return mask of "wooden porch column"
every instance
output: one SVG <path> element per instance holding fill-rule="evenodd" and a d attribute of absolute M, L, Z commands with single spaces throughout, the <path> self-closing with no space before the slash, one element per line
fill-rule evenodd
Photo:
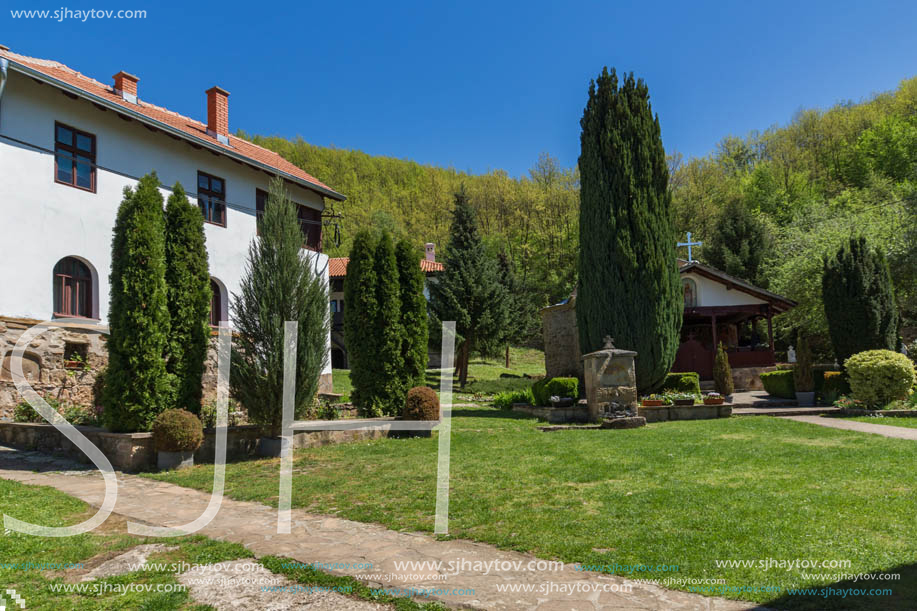
<path fill-rule="evenodd" d="M 770 307 L 768 307 L 767 314 L 768 333 L 770 350 L 772 354 L 774 358 L 775 346 L 773 334 L 772 317 L 772 313 Z"/>
<path fill-rule="evenodd" d="M 713 341 L 712 360 L 713 358 L 712 367 L 715 369 L 716 356 L 718 351 L 717 330 L 717 318 L 716 314 L 711 314 L 712 328 L 712 337 Z"/>

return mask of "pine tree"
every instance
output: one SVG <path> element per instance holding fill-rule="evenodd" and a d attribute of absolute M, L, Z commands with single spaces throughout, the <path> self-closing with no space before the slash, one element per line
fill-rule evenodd
<path fill-rule="evenodd" d="M 172 405 L 171 379 L 167 373 L 164 359 L 169 337 L 169 316 L 165 278 L 165 252 L 163 198 L 159 190 L 159 180 L 154 172 L 142 177 L 134 189 L 127 187 L 118 211 L 113 233 L 110 281 L 109 337 L 107 342 L 109 357 L 103 396 L 105 424 L 110 430 L 120 432 L 148 431 L 157 415 Z"/>
<path fill-rule="evenodd" d="M 660 387 L 673 362 L 678 347 L 683 309 L 682 289 L 676 266 L 675 235 L 668 184 L 668 172 L 658 119 L 651 111 L 648 90 L 644 82 L 629 75 L 619 84 L 616 73 L 605 68 L 597 81 L 590 83 L 589 98 L 582 120 L 581 153 L 579 164 L 581 182 L 579 280 L 576 309 L 581 348 L 584 354 L 602 348 L 605 336 L 612 335 L 618 347 L 637 351 L 636 376 L 639 393 L 644 394 Z"/>
<path fill-rule="evenodd" d="M 282 420 L 283 373 L 285 321 L 298 321 L 294 418 L 304 418 L 315 398 L 321 374 L 327 363 L 327 344 L 329 328 L 329 313 L 327 287 L 316 262 L 317 256 L 302 249 L 303 237 L 296 209 L 280 178 L 271 183 L 264 214 L 259 225 L 260 233 L 250 244 L 239 293 L 232 296 L 233 323 L 238 334 L 232 350 L 231 392 L 246 410 L 251 421 L 269 427 L 271 437 L 280 435 Z"/>
<path fill-rule="evenodd" d="M 376 291 L 377 282 L 374 262 L 375 258 L 376 243 L 371 231 L 363 229 L 355 235 L 352 245 L 344 283 L 344 332 L 348 353 L 351 383 L 353 387 L 351 398 L 354 404 L 365 414 L 375 414 L 374 363 L 376 359 L 375 344 L 375 326 L 378 315 L 378 307 Z"/>
<path fill-rule="evenodd" d="M 211 293 L 203 219 L 200 209 L 189 202 L 181 184 L 176 183 L 166 205 L 165 220 L 166 283 L 170 326 L 168 349 L 167 371 L 174 376 L 176 386 L 174 407 L 196 414 L 200 413 L 202 393 L 202 376 L 210 337 L 209 316 Z"/>
<path fill-rule="evenodd" d="M 460 384 L 463 388 L 467 380 L 469 356 L 479 343 L 502 333 L 501 325 L 504 321 L 505 293 L 498 280 L 496 261 L 487 253 L 479 232 L 475 213 L 463 190 L 455 195 L 455 204 L 449 242 L 445 250 L 444 269 L 435 282 L 430 284 L 430 306 L 439 321 L 455 321 L 457 341 L 462 341 L 456 369 Z"/>
<path fill-rule="evenodd" d="M 822 296 L 830 335 L 837 361 L 841 365 L 853 354 L 867 350 L 878 349 L 894 350 L 897 338 L 898 318 L 890 273 L 884 254 L 868 246 L 865 238 L 852 239 L 833 256 L 825 259 L 822 281 Z"/>
<path fill-rule="evenodd" d="M 406 240 L 399 240 L 395 248 L 399 277 L 401 306 L 402 358 L 404 366 L 401 377 L 407 388 L 424 384 L 428 357 L 428 328 L 427 303 L 424 294 L 425 276 L 420 267 L 420 253 Z"/>
<path fill-rule="evenodd" d="M 386 231 L 381 236 L 376 246 L 374 261 L 376 281 L 376 301 L 378 305 L 375 323 L 375 377 L 374 392 L 376 401 L 383 414 L 390 415 L 400 413 L 404 406 L 404 398 L 408 388 L 403 378 L 404 362 L 402 351 L 403 335 L 401 324 L 401 289 L 398 266 L 391 234 Z"/>
<path fill-rule="evenodd" d="M 707 263 L 728 274 L 766 288 L 767 280 L 761 269 L 762 263 L 769 251 L 772 242 L 767 228 L 762 221 L 749 210 L 740 198 L 731 198 L 724 207 L 712 234 L 704 247 L 703 256 Z"/>

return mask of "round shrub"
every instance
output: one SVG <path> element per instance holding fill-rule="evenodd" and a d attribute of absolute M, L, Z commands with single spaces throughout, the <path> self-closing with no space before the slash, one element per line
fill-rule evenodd
<path fill-rule="evenodd" d="M 194 451 L 200 447 L 203 441 L 203 429 L 202 424 L 198 417 L 184 409 L 168 409 L 159 414 L 154 421 L 152 429 L 153 440 L 157 451 L 174 452 Z"/>
<path fill-rule="evenodd" d="M 440 416 L 440 407 L 438 397 L 433 389 L 425 386 L 419 386 L 410 389 L 407 394 L 405 402 L 405 406 L 402 415 L 405 420 L 438 420 Z"/>
<path fill-rule="evenodd" d="M 850 385 L 854 398 L 872 407 L 882 407 L 895 400 L 906 399 L 915 380 L 914 364 L 904 355 L 890 350 L 869 350 L 851 356 L 845 363 Z"/>

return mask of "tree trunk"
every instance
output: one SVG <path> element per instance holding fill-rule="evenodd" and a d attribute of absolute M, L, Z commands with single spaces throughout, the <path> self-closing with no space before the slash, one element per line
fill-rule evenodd
<path fill-rule="evenodd" d="M 460 371 L 459 376 L 459 382 L 460 388 L 464 388 L 466 384 L 468 372 L 468 365 L 470 350 L 470 339 L 466 339 L 463 343 L 462 347 Z"/>
<path fill-rule="evenodd" d="M 510 348 L 509 344 L 506 345 L 505 360 L 505 368 L 509 369 L 510 367 Z"/>

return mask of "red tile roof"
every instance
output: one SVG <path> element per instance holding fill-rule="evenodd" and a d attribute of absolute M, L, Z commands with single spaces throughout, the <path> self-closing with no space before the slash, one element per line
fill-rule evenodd
<path fill-rule="evenodd" d="M 21 55 L 0 49 L 0 56 L 9 59 L 11 69 L 27 68 L 51 80 L 40 79 L 67 90 L 68 85 L 83 94 L 99 99 L 106 105 L 123 108 L 127 111 L 141 115 L 149 124 L 170 128 L 193 142 L 206 145 L 232 157 L 237 157 L 281 173 L 284 177 L 333 199 L 344 200 L 342 195 L 276 153 L 234 136 L 228 136 L 228 145 L 207 134 L 206 124 L 141 100 L 136 104 L 125 100 L 114 92 L 112 86 L 103 84 L 56 61 L 44 60 Z"/>
<path fill-rule="evenodd" d="M 329 277 L 336 278 L 345 277 L 347 272 L 347 268 L 349 261 L 349 257 L 342 257 L 338 258 L 329 258 Z M 444 265 L 439 262 L 421 259 L 420 264 L 421 270 L 426 273 L 432 273 L 444 271 Z"/>

